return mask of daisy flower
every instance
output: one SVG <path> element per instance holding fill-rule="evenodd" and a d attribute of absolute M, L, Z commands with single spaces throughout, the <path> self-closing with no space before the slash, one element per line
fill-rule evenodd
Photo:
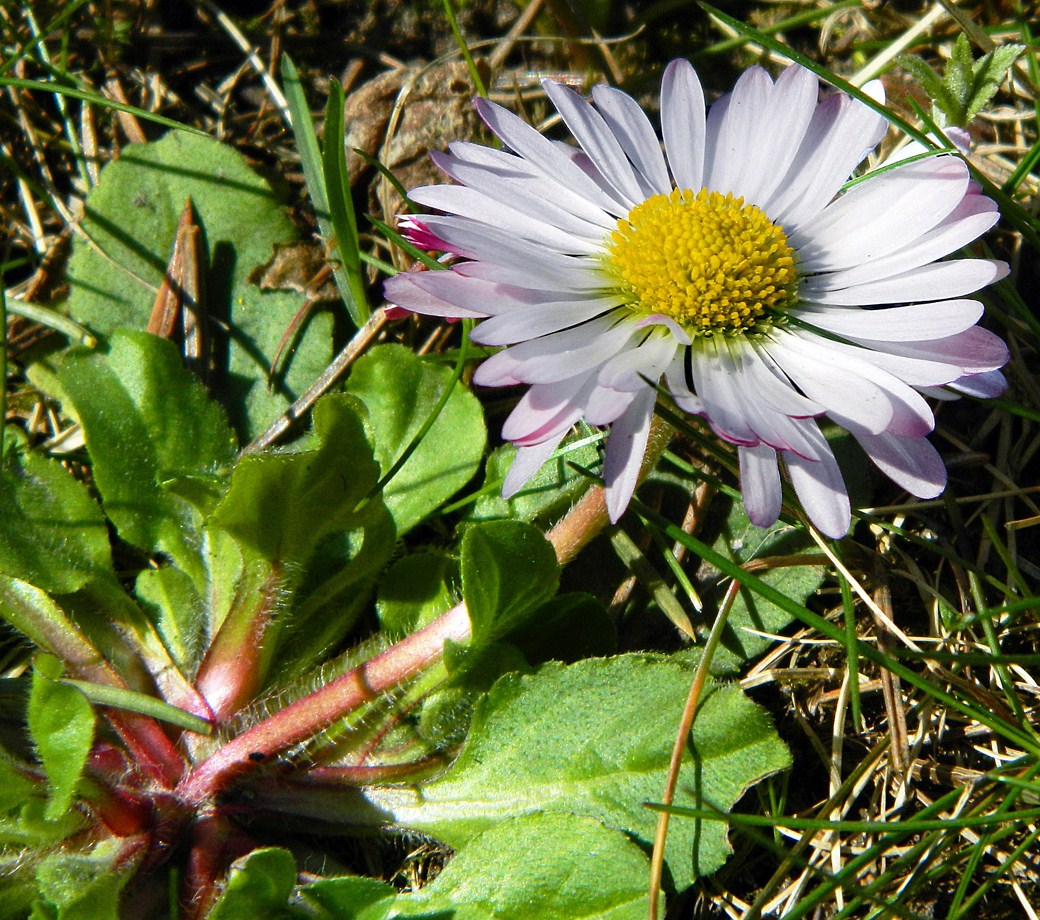
<path fill-rule="evenodd" d="M 387 301 L 419 314 L 480 320 L 472 340 L 502 349 L 479 365 L 473 380 L 484 386 L 529 386 L 504 425 L 502 434 L 519 448 L 503 488 L 506 497 L 519 489 L 551 455 L 575 421 L 609 427 L 603 472 L 609 516 L 617 521 L 635 489 L 657 395 L 658 384 L 680 410 L 703 417 L 719 437 L 737 446 L 743 499 L 751 522 L 769 527 L 780 514 L 782 468 L 812 523 L 831 538 L 845 535 L 852 519 L 846 485 L 818 421 L 825 417 L 848 431 L 882 472 L 917 498 L 933 498 L 945 488 L 946 468 L 927 436 L 935 424 L 926 396 L 998 395 L 1008 349 L 998 337 L 977 325 L 983 305 L 964 296 L 1007 274 L 1006 264 L 981 258 L 936 261 L 973 241 L 998 220 L 996 205 L 980 193 L 961 157 L 948 154 L 889 164 L 842 190 L 853 170 L 881 140 L 887 123 L 870 108 L 838 92 L 819 101 L 819 80 L 804 68 L 790 66 L 775 81 L 755 66 L 707 111 L 694 67 L 679 59 L 666 68 L 661 89 L 662 140 L 631 96 L 600 84 L 588 101 L 567 87 L 546 80 L 543 87 L 578 146 L 554 142 L 499 105 L 477 99 L 478 112 L 506 149 L 457 142 L 433 160 L 456 183 L 414 189 L 411 200 L 443 213 L 408 217 L 403 230 L 417 245 L 453 256 L 449 270 L 400 274 L 385 283 Z M 880 83 L 864 88 L 878 98 Z"/>

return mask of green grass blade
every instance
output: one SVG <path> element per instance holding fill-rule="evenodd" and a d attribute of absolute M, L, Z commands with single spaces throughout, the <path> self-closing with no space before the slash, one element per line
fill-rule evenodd
<path fill-rule="evenodd" d="M 73 98 L 91 103 L 101 107 L 129 113 L 140 119 L 149 121 L 165 127 L 207 137 L 205 132 L 181 122 L 135 106 L 117 102 L 98 93 L 52 82 L 0 76 L 0 86 L 9 86 L 19 89 L 49 93 Z"/>
<path fill-rule="evenodd" d="M 325 120 L 322 160 L 325 184 L 336 249 L 347 278 L 351 299 L 345 303 L 354 322 L 359 328 L 372 314 L 366 296 L 359 255 L 358 232 L 347 172 L 344 142 L 344 92 L 338 80 L 331 80 Z"/>
<path fill-rule="evenodd" d="M 282 88 L 289 108 L 292 128 L 297 150 L 300 157 L 307 190 L 313 206 L 321 234 L 326 241 L 331 241 L 336 237 L 330 216 L 330 211 L 324 176 L 323 163 L 310 112 L 296 68 L 288 54 L 282 56 L 281 65 Z M 334 281 L 340 294 L 353 320 L 357 308 L 354 304 L 351 283 L 344 266 L 340 261 L 332 265 Z"/>

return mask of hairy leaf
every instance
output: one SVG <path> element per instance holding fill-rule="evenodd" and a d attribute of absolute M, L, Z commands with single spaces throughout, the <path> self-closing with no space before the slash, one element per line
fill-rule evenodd
<path fill-rule="evenodd" d="M 40 862 L 36 872 L 39 895 L 33 917 L 44 917 L 56 920 L 120 920 L 119 895 L 129 877 L 128 871 L 120 871 L 118 841 L 111 840 L 100 843 L 89 853 L 55 853 L 46 857 Z"/>
<path fill-rule="evenodd" d="M 305 563 L 321 539 L 328 534 L 348 529 L 362 499 L 376 482 L 378 469 L 367 441 L 357 401 L 351 396 L 337 395 L 322 398 L 314 409 L 314 428 L 317 446 L 310 450 L 245 456 L 235 467 L 227 493 L 208 523 L 225 531 L 269 561 Z"/>
<path fill-rule="evenodd" d="M 135 594 L 150 613 L 164 644 L 174 661 L 183 673 L 191 675 L 199 661 L 205 623 L 202 599 L 188 575 L 176 567 L 169 566 L 157 569 L 146 569 L 139 574 L 135 583 Z"/>
<path fill-rule="evenodd" d="M 546 664 L 534 675 L 505 675 L 477 707 L 470 736 L 457 762 L 443 778 L 416 791 L 383 789 L 367 793 L 377 808 L 372 819 L 389 811 L 399 823 L 427 832 L 457 849 L 500 823 L 523 814 L 568 814 L 589 816 L 648 845 L 653 841 L 657 815 L 643 804 L 660 800 L 675 732 L 693 674 L 672 660 L 631 655 L 584 661 L 572 665 Z M 712 691 L 700 708 L 678 786 L 676 805 L 698 804 L 727 812 L 750 784 L 789 765 L 789 756 L 764 711 L 751 702 L 734 686 Z M 724 822 L 673 821 L 666 853 L 672 874 L 678 881 L 712 872 L 722 865 L 729 852 Z"/>
<path fill-rule="evenodd" d="M 941 77 L 922 59 L 913 55 L 905 55 L 899 58 L 900 64 L 917 78 L 933 102 L 935 115 L 940 125 L 966 126 L 993 98 L 1014 62 L 1025 50 L 1025 45 L 1009 44 L 994 48 L 976 61 L 972 56 L 971 45 L 966 34 L 961 33 L 953 43 L 951 56 Z"/>
<path fill-rule="evenodd" d="M 58 462 L 32 452 L 22 443 L 7 450 L 0 476 L 0 572 L 23 580 L 51 593 L 68 593 L 78 590 L 92 578 L 100 576 L 114 579 L 107 528 L 101 512 L 84 485 L 73 478 Z"/>
<path fill-rule="evenodd" d="M 715 674 L 736 671 L 744 662 L 761 654 L 775 642 L 767 634 L 777 634 L 793 620 L 788 612 L 744 587 L 740 591 L 732 607 L 723 637 L 712 664 Z M 742 502 L 734 501 L 713 546 L 715 550 L 737 563 L 746 564 L 757 560 L 815 552 L 815 545 L 805 531 L 780 522 L 765 530 L 750 524 Z M 773 566 L 757 572 L 759 578 L 802 605 L 821 586 L 826 569 L 817 563 Z M 705 597 L 716 604 L 720 603 L 729 583 L 718 571 L 703 563 L 699 575 L 702 582 L 716 589 Z"/>
<path fill-rule="evenodd" d="M 473 627 L 473 644 L 486 644 L 504 636 L 523 622 L 534 609 L 555 594 L 559 581 L 559 568 L 553 548 L 538 529 L 532 525 L 513 521 L 493 521 L 468 527 L 462 538 L 460 565 L 463 595 Z"/>
<path fill-rule="evenodd" d="M 564 814 L 524 816 L 505 820 L 467 843 L 434 881 L 415 894 L 398 896 L 393 915 L 404 920 L 444 916 L 459 920 L 543 920 L 578 917 L 588 920 L 641 920 L 647 916 L 648 904 L 647 886 L 648 860 L 643 851 L 623 834 L 591 819 Z"/>
<path fill-rule="evenodd" d="M 384 920 L 388 916 L 397 896 L 396 890 L 391 886 L 372 878 L 350 876 L 319 880 L 299 890 L 299 896 L 311 911 L 307 915 L 317 920 L 342 920 L 348 916 L 352 920 Z"/>
<path fill-rule="evenodd" d="M 68 354 L 57 371 L 62 388 L 82 424 L 104 510 L 124 540 L 147 552 L 167 552 L 201 589 L 204 582 L 196 532 L 202 521 L 189 504 L 163 487 L 165 480 L 188 474 L 214 474 L 234 459 L 235 441 L 220 407 L 210 399 L 201 384 L 184 368 L 173 344 L 145 333 L 120 332 L 112 336 L 108 354 L 78 350 Z"/>
<path fill-rule="evenodd" d="M 449 586 L 457 570 L 455 561 L 443 554 L 432 552 L 419 552 L 401 558 L 392 565 L 380 581 L 376 611 L 383 631 L 392 636 L 405 636 L 426 624 L 453 606 L 456 601 Z"/>
<path fill-rule="evenodd" d="M 57 680 L 61 673 L 61 666 L 57 659 L 41 654 L 36 658 L 28 706 L 28 728 L 47 777 L 51 794 L 45 810 L 45 819 L 57 820 L 69 810 L 77 784 L 85 766 L 94 735 L 95 719 L 92 707 L 80 691 Z"/>
<path fill-rule="evenodd" d="M 208 916 L 208 920 L 279 920 L 287 914 L 288 903 L 297 875 L 295 860 L 287 850 L 273 847 L 254 851 L 236 861 L 232 866 L 221 897 Z"/>

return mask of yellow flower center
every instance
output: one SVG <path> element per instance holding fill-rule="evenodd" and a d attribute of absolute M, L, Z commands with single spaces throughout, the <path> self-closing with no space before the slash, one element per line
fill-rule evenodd
<path fill-rule="evenodd" d="M 633 309 L 670 316 L 693 336 L 732 335 L 765 330 L 778 314 L 795 301 L 798 277 L 793 252 L 782 229 L 754 205 L 745 205 L 743 199 L 703 189 L 698 193 L 679 189 L 644 200 L 619 221 L 610 238 L 608 269 Z"/>

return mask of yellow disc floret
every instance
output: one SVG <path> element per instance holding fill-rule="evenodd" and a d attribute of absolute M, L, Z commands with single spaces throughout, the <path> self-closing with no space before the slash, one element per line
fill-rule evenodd
<path fill-rule="evenodd" d="M 797 282 L 794 254 L 782 229 L 772 223 L 760 209 L 730 195 L 702 189 L 699 193 L 677 189 L 668 194 L 658 194 L 637 205 L 619 222 L 609 238 L 607 265 L 610 274 L 633 309 L 669 316 L 694 336 L 729 335 L 762 331 L 795 301 Z"/>

